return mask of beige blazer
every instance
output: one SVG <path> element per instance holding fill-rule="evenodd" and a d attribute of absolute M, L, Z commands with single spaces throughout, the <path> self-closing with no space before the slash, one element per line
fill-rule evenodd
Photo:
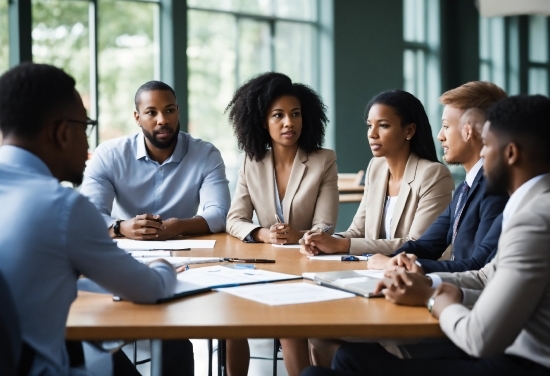
<path fill-rule="evenodd" d="M 290 224 L 295 230 L 308 230 L 331 225 L 335 227 L 338 215 L 339 197 L 337 182 L 337 175 L 336 156 L 333 150 L 321 149 L 308 155 L 305 151 L 298 149 L 291 172 L 283 204 L 283 215 L 286 223 Z M 268 150 L 264 160 L 257 162 L 246 158 L 239 173 L 239 178 L 227 219 L 226 232 L 242 240 L 255 229 L 259 227 L 268 228 L 276 223 L 275 218 L 276 213 L 274 181 L 274 164 L 272 150 Z M 260 225 L 252 223 L 253 211 L 255 211 Z"/>
<path fill-rule="evenodd" d="M 364 194 L 358 210 L 349 229 L 339 234 L 344 237 L 351 238 L 350 254 L 377 253 L 390 254 L 402 246 L 406 241 L 418 239 L 444 210 L 451 201 L 454 183 L 449 170 L 443 164 L 422 159 L 412 153 L 407 162 L 400 189 L 392 216 L 390 239 L 380 239 L 380 234 L 389 177 L 389 169 L 385 158 L 373 158 L 369 164 L 366 172 Z"/>
<path fill-rule="evenodd" d="M 516 212 L 504 223 L 498 245 L 498 250 L 494 259 L 480 270 L 456 273 L 437 273 L 444 281 L 463 288 L 464 296 L 463 305 L 455 304 L 444 309 L 439 320 L 443 331 L 454 343 L 468 354 L 478 357 L 488 357 L 503 353 L 516 355 L 533 361 L 550 368 L 550 173 L 534 185 L 522 200 Z M 465 306 L 474 306 L 471 310 Z"/>

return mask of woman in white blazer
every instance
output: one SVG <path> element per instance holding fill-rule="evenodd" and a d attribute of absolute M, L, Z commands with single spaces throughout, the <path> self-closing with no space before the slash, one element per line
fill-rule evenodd
<path fill-rule="evenodd" d="M 332 233 L 337 220 L 339 200 L 337 178 L 336 156 L 332 150 L 322 149 L 326 123 L 325 106 L 318 95 L 306 85 L 294 83 L 284 74 L 269 72 L 253 78 L 238 89 L 226 110 L 238 141 L 239 148 L 245 152 L 246 156 L 239 174 L 239 178 L 227 220 L 226 229 L 229 234 L 247 242 L 258 242 L 284 244 L 296 244 L 309 229 L 314 231 L 329 229 L 326 233 Z M 290 376 L 298 375 L 309 363 L 307 340 L 281 339 L 286 367 Z M 227 369 L 230 376 L 247 374 L 249 361 L 249 348 L 246 340 L 227 340 Z M 255 211 L 259 224 L 252 223 Z"/>

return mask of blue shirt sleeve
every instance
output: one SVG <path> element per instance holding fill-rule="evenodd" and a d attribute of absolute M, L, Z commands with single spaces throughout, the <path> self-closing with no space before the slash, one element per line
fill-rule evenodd
<path fill-rule="evenodd" d="M 155 263 L 150 267 L 135 260 L 120 248 L 109 238 L 103 222 L 97 210 L 85 197 L 78 195 L 69 211 L 69 215 L 67 219 L 66 242 L 67 252 L 73 268 L 114 294 L 138 303 L 153 303 L 160 299 L 172 296 L 176 285 L 176 273 L 172 266 L 161 263 Z"/>
<path fill-rule="evenodd" d="M 212 233 L 217 233 L 225 231 L 226 220 L 230 205 L 230 197 L 228 185 L 228 181 L 225 174 L 225 166 L 220 153 L 216 148 L 212 147 L 205 162 L 204 178 L 200 188 L 200 203 L 197 215 L 203 217 L 206 221 Z"/>
<path fill-rule="evenodd" d="M 88 162 L 85 172 L 83 184 L 80 189 L 80 193 L 87 197 L 95 206 L 100 213 L 108 228 L 117 219 L 111 216 L 112 207 L 116 194 L 112 177 L 109 175 L 113 164 L 110 160 L 110 151 L 100 145 L 96 149 L 92 157 Z"/>

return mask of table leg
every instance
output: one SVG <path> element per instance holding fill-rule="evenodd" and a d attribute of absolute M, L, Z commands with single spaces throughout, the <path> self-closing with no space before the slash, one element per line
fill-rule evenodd
<path fill-rule="evenodd" d="M 156 339 L 151 341 L 151 376 L 162 376 L 162 340 Z"/>

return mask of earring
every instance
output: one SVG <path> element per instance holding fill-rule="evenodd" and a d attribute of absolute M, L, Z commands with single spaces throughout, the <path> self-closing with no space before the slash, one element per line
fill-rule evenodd
<path fill-rule="evenodd" d="M 409 141 L 410 141 L 411 137 L 407 137 L 406 140 Z"/>

